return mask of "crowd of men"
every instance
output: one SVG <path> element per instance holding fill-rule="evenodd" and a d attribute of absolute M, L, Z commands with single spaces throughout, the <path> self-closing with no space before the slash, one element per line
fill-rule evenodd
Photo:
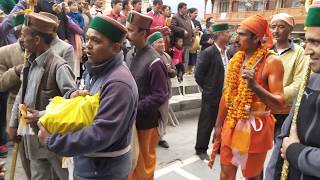
<path fill-rule="evenodd" d="M 182 88 L 185 73 L 193 76 L 202 91 L 201 102 L 201 110 L 198 122 L 195 152 L 201 160 L 214 161 L 214 150 L 210 159 L 207 153 L 214 128 L 213 141 L 219 144 L 221 169 L 220 178 L 224 180 L 235 179 L 238 167 L 247 179 L 262 179 L 267 152 L 274 147 L 272 156 L 264 175 L 264 179 L 280 179 L 282 175 L 289 179 L 320 179 L 319 153 L 320 143 L 318 136 L 320 96 L 320 2 L 316 1 L 310 7 L 306 21 L 305 48 L 295 44 L 289 37 L 295 26 L 295 19 L 285 12 L 273 15 L 269 24 L 264 17 L 257 15 L 248 17 L 237 26 L 233 38 L 229 23 L 208 18 L 204 28 L 197 19 L 198 10 L 182 2 L 178 4 L 177 13 L 172 16 L 171 8 L 163 4 L 162 0 L 153 0 L 152 7 L 146 12 L 142 11 L 142 0 L 111 0 L 111 11 L 105 12 L 105 0 L 86 1 L 82 0 L 71 0 L 59 2 L 46 0 L 38 0 L 33 12 L 28 11 L 31 1 L 21 0 L 0 0 L 0 157 L 5 158 L 8 153 L 8 140 L 21 144 L 19 154 L 27 178 L 32 180 L 55 179 L 67 179 L 150 180 L 154 178 L 157 145 L 169 149 L 169 143 L 164 139 L 168 122 L 177 122 L 169 102 L 171 95 L 171 78 L 176 78 Z M 53 97 L 60 96 L 71 99 L 78 96 L 93 95 L 99 92 L 99 109 L 93 120 L 93 124 L 78 131 L 64 134 L 50 134 L 38 120 Z M 25 104 L 29 113 L 26 118 L 33 133 L 26 132 L 19 127 L 20 104 Z M 73 157 L 74 172 L 62 167 L 62 157 Z M 4 164 L 0 163 L 0 178 L 4 177 Z M 281 172 L 282 168 L 289 161 L 287 174 Z"/>

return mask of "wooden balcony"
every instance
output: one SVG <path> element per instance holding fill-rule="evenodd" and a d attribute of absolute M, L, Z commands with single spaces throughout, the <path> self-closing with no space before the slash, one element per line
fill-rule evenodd
<path fill-rule="evenodd" d="M 264 17 L 270 21 L 272 16 L 273 15 L 279 13 L 287 13 L 293 16 L 295 20 L 296 24 L 304 24 L 304 23 L 306 16 L 306 12 L 304 7 L 299 7 L 297 8 L 280 8 L 273 10 L 254 11 L 234 12 L 219 13 L 205 14 L 205 19 L 209 17 L 213 17 L 217 22 L 222 21 L 230 23 L 228 24 L 236 25 L 240 23 L 243 19 L 252 15 L 258 14 Z M 221 19 L 223 17 L 226 19 Z"/>

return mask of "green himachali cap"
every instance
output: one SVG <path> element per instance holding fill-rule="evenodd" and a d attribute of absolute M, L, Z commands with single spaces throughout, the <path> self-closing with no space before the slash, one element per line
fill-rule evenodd
<path fill-rule="evenodd" d="M 307 17 L 305 22 L 305 26 L 308 27 L 320 27 L 320 2 L 315 3 L 311 5 L 308 11 Z"/>
<path fill-rule="evenodd" d="M 115 20 L 106 16 L 95 16 L 91 21 L 89 24 L 89 28 L 95 29 L 97 31 L 101 33 L 107 38 L 113 41 L 114 42 L 121 42 L 124 40 L 127 33 L 127 29 L 121 24 Z"/>
<path fill-rule="evenodd" d="M 219 23 L 212 25 L 212 31 L 215 32 L 227 30 L 229 29 L 229 24 L 227 23 Z"/>
<path fill-rule="evenodd" d="M 2 9 L 5 13 L 5 14 L 9 14 L 14 7 L 16 3 L 12 0 L 0 0 L 0 5 Z"/>
<path fill-rule="evenodd" d="M 147 41 L 150 46 L 151 45 L 156 41 L 159 39 L 163 38 L 160 32 L 156 32 L 152 34 L 147 38 Z"/>
<path fill-rule="evenodd" d="M 12 25 L 13 25 L 15 30 L 21 29 L 22 26 L 25 20 L 25 17 L 22 13 L 22 15 L 18 15 L 13 17 L 12 20 Z"/>

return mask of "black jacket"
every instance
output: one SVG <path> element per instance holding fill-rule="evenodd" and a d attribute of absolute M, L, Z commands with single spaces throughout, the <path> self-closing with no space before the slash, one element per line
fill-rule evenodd
<path fill-rule="evenodd" d="M 225 73 L 223 64 L 220 53 L 216 46 L 214 44 L 203 51 L 202 51 L 198 57 L 197 64 L 195 70 L 195 79 L 197 83 L 203 90 L 202 94 L 205 96 L 210 97 L 214 97 L 212 98 L 205 98 L 209 101 L 215 103 L 220 100 L 221 94 L 222 96 L 222 92 L 224 81 L 224 73 Z"/>
<path fill-rule="evenodd" d="M 195 19 L 193 20 L 191 20 L 194 25 L 194 27 L 198 26 L 200 31 L 202 31 L 201 23 L 197 20 Z"/>
<path fill-rule="evenodd" d="M 206 42 L 210 39 L 214 40 L 212 39 L 214 39 L 214 35 L 212 34 L 208 34 L 207 32 L 205 33 L 201 36 L 200 44 L 201 46 L 201 51 L 203 51 L 207 48 L 211 46 L 212 45 Z"/>

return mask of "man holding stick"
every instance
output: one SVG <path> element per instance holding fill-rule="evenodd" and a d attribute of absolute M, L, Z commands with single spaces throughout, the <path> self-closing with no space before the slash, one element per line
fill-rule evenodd
<path fill-rule="evenodd" d="M 310 57 L 309 62 L 310 67 L 303 77 L 303 81 L 296 99 L 289 115 L 282 127 L 280 135 L 276 139 L 276 144 L 271 158 L 265 173 L 266 179 L 284 179 L 297 180 L 303 179 L 305 180 L 320 179 L 320 168 L 319 163 L 320 151 L 319 129 L 320 123 L 319 119 L 320 99 L 320 24 L 319 20 L 320 14 L 320 5 L 319 1 L 313 4 L 309 9 L 305 24 L 307 28 L 305 36 L 306 42 L 305 54 Z M 314 73 L 310 75 L 310 70 Z"/>

